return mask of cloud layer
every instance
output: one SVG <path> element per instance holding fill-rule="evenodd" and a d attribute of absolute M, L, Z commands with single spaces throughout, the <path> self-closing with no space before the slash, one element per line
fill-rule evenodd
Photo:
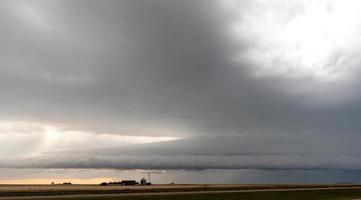
<path fill-rule="evenodd" d="M 250 168 L 273 169 L 361 169 L 359 161 L 361 127 L 359 121 L 361 117 L 359 82 L 360 60 L 357 56 L 361 50 L 359 38 L 360 16 L 358 1 L 247 1 L 210 1 L 206 0 L 186 1 L 153 0 L 97 1 L 64 1 L 19 0 L 0 2 L 0 94 L 0 153 L 3 157 L 0 167 L 86 168 L 147 169 L 205 169 L 212 168 L 227 169 Z M 154 143 L 130 146 L 139 137 Z M 44 138 L 52 138 L 53 142 L 50 146 L 44 143 Z M 48 132 L 45 127 L 56 127 L 57 133 Z M 180 139 L 171 143 L 161 139 Z M 16 127 L 8 128 L 10 121 Z"/>

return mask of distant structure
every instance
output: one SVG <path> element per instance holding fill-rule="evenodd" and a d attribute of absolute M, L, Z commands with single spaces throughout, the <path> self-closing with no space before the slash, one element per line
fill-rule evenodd
<path fill-rule="evenodd" d="M 134 180 L 123 180 L 120 182 L 103 182 L 99 184 L 102 186 L 115 185 L 128 186 L 143 185 L 141 186 L 150 185 L 152 184 L 149 182 L 144 178 L 143 177 L 140 181 L 140 183 Z"/>
<path fill-rule="evenodd" d="M 123 180 L 119 183 L 123 186 L 135 185 L 139 185 L 139 182 L 138 182 L 134 180 Z"/>
<path fill-rule="evenodd" d="M 109 184 L 105 182 L 103 182 L 99 185 L 103 186 L 107 186 Z"/>
<path fill-rule="evenodd" d="M 142 172 L 140 173 L 147 174 L 148 178 L 147 180 L 149 184 L 150 181 L 151 183 L 151 175 L 154 174 L 162 174 L 162 172 L 158 171 L 144 171 L 146 172 Z"/>
<path fill-rule="evenodd" d="M 145 178 L 143 177 L 140 182 L 140 185 L 144 186 L 147 185 L 147 182 Z"/>

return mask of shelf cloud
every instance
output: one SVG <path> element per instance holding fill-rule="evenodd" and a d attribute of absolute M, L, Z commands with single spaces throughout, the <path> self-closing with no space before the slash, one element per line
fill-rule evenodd
<path fill-rule="evenodd" d="M 359 89 L 361 61 L 358 56 L 361 50 L 360 35 L 361 17 L 357 1 L 257 1 L 161 0 L 107 0 L 103 1 L 31 0 L 5 0 L 0 3 L 0 135 L 0 167 L 37 168 L 100 168 L 125 169 L 361 169 L 359 160 L 360 144 L 361 94 Z"/>

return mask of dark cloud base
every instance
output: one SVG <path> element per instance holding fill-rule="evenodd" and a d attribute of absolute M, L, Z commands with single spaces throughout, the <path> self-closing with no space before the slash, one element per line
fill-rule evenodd
<path fill-rule="evenodd" d="M 41 158 L 18 160 L 2 160 L 0 168 L 27 168 L 62 169 L 68 168 L 81 169 L 85 168 L 94 169 L 118 169 L 127 170 L 132 169 L 155 170 L 195 170 L 218 169 L 251 169 L 274 170 L 361 170 L 360 156 L 344 156 L 326 155 L 318 156 L 296 155 L 220 155 L 184 155 L 156 156 L 124 155 L 116 157 L 80 157 L 46 158 Z"/>

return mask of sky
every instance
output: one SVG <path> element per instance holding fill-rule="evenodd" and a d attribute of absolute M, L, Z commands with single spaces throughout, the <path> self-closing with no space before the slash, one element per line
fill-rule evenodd
<path fill-rule="evenodd" d="M 293 174 L 288 181 L 310 181 L 308 177 L 314 177 L 315 182 L 339 181 L 325 178 L 333 174 L 344 177 L 342 181 L 361 181 L 361 106 L 360 78 L 361 66 L 361 2 L 353 0 L 121 0 L 5 0 L 0 3 L 0 183 L 20 178 L 9 174 L 35 174 L 30 170 L 39 170 L 40 176 L 28 178 L 42 180 L 52 176 L 46 170 L 70 170 L 76 180 L 80 179 L 73 170 L 96 170 L 97 177 L 87 172 L 84 176 L 94 181 L 102 178 L 113 179 L 118 171 L 124 173 L 130 170 L 157 170 L 171 174 L 158 180 L 169 181 L 194 182 L 191 175 L 181 177 L 172 172 L 197 173 L 196 177 L 213 182 L 215 178 L 223 182 L 237 182 L 232 174 L 246 174 L 248 182 L 276 182 L 279 178 L 278 169 L 284 174 Z"/>

